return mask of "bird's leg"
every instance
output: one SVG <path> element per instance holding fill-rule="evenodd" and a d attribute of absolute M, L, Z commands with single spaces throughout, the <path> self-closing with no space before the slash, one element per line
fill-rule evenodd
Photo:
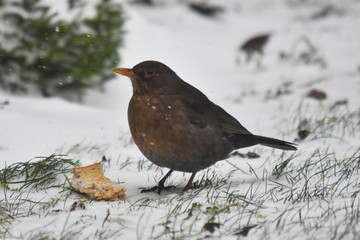
<path fill-rule="evenodd" d="M 256 60 L 256 66 L 258 70 L 264 70 L 264 67 L 262 63 L 263 57 L 263 52 L 261 49 L 261 52 L 260 50 L 256 56 L 257 57 Z"/>
<path fill-rule="evenodd" d="M 192 182 L 196 174 L 196 172 L 193 172 L 187 184 L 183 189 L 182 191 L 184 192 L 185 191 L 189 189 L 190 189 Z"/>
<path fill-rule="evenodd" d="M 166 180 L 171 174 L 174 170 L 170 169 L 168 173 L 159 181 L 158 185 L 152 188 L 148 189 L 143 189 L 142 188 L 141 193 L 148 192 L 156 191 L 157 189 L 158 194 L 160 194 L 162 190 L 167 188 L 171 188 L 171 186 L 167 187 L 164 186 L 164 184 Z"/>
<path fill-rule="evenodd" d="M 171 174 L 174 170 L 170 169 L 168 173 L 161 179 L 158 185 L 158 192 L 160 195 L 161 190 L 167 188 L 163 186 L 165 185 L 164 184 L 166 180 Z"/>

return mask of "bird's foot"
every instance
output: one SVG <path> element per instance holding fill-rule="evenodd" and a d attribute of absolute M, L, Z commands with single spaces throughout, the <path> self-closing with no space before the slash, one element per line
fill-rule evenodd
<path fill-rule="evenodd" d="M 192 183 L 196 173 L 197 172 L 193 172 L 187 184 L 182 190 L 182 192 L 184 192 L 190 189 L 191 187 L 192 189 Z"/>
<path fill-rule="evenodd" d="M 166 186 L 165 188 L 164 184 L 166 180 L 174 170 L 170 170 L 160 181 L 158 185 L 154 187 L 148 189 L 144 188 L 142 188 L 141 193 L 148 192 L 153 192 L 155 191 L 159 193 L 157 194 L 160 194 L 162 190 L 167 189 L 175 188 L 175 186 Z M 184 192 L 188 190 L 192 187 L 192 183 L 195 176 L 196 172 L 193 172 L 187 184 L 182 190 L 182 192 Z"/>
<path fill-rule="evenodd" d="M 174 186 L 155 186 L 151 188 L 143 188 L 141 189 L 141 193 L 152 192 L 158 192 L 156 193 L 160 194 L 162 190 L 166 190 L 171 189 L 176 187 Z"/>

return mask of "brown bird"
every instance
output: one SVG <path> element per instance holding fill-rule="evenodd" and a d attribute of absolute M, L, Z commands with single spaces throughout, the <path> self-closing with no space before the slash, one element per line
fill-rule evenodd
<path fill-rule="evenodd" d="M 255 60 L 259 69 L 261 66 L 261 60 L 263 56 L 264 52 L 264 48 L 266 44 L 271 36 L 271 34 L 267 33 L 263 34 L 252 37 L 242 44 L 239 50 L 245 54 L 245 58 L 247 63 L 251 61 Z M 236 62 L 240 63 L 240 58 L 238 58 Z"/>
<path fill-rule="evenodd" d="M 262 136 L 254 135 L 246 129 L 233 117 L 220 107 L 212 102 L 200 91 L 184 81 L 172 70 L 162 63 L 155 61 L 145 61 L 138 64 L 131 69 L 125 68 L 115 68 L 115 72 L 130 78 L 133 86 L 133 95 L 128 106 L 128 120 L 133 140 L 147 159 L 159 166 L 171 169 L 160 181 L 158 186 L 144 191 L 153 191 L 158 190 L 158 194 L 165 188 L 164 183 L 173 171 L 191 172 L 191 176 L 183 191 L 189 189 L 196 173 L 210 166 L 220 160 L 226 159 L 233 150 L 259 144 L 284 150 L 296 150 L 296 144 Z"/>
<path fill-rule="evenodd" d="M 240 49 L 241 50 L 249 53 L 250 54 L 257 52 L 261 54 L 263 53 L 263 49 L 265 45 L 268 41 L 271 35 L 269 34 L 263 34 L 251 38 L 249 39 L 244 43 L 242 45 Z"/>

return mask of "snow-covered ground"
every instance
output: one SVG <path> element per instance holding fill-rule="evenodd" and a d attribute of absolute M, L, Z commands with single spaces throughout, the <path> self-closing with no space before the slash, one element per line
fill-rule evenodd
<path fill-rule="evenodd" d="M 238 119 L 247 129 L 256 134 L 293 141 L 298 138 L 298 127 L 301 121 L 310 132 L 309 136 L 298 142 L 298 152 L 290 153 L 259 146 L 240 150 L 241 153 L 256 152 L 261 158 L 251 159 L 234 156 L 225 161 L 220 162 L 198 174 L 195 179 L 201 186 L 181 194 L 180 190 L 186 183 L 190 174 L 174 173 L 167 183 L 178 187 L 162 193 L 140 193 L 139 187 L 152 187 L 167 170 L 155 167 L 143 157 L 131 139 L 127 122 L 127 107 L 132 91 L 130 80 L 114 73 L 114 80 L 107 83 L 105 93 L 89 91 L 81 104 L 55 98 L 46 99 L 34 96 L 15 96 L 0 90 L 0 170 L 17 162 L 24 162 L 36 157 L 54 154 L 66 154 L 83 166 L 101 161 L 103 155 L 108 160 L 103 163 L 105 176 L 126 186 L 128 198 L 118 202 L 96 202 L 74 193 L 65 198 L 56 188 L 45 191 L 26 189 L 20 194 L 15 190 L 7 190 L 0 185 L 0 207 L 11 208 L 14 218 L 6 219 L 0 214 L 0 237 L 7 239 L 35 239 L 46 236 L 50 239 L 202 239 L 206 237 L 216 239 L 360 239 L 360 233 L 360 171 L 360 2 L 355 0 L 333 1 L 324 0 L 304 1 L 297 0 L 205 1 L 224 8 L 216 17 L 203 16 L 189 8 L 185 1 L 159 1 L 152 7 L 124 1 L 124 9 L 127 14 L 125 44 L 120 50 L 122 60 L 119 67 L 132 67 L 139 62 L 150 59 L 164 62 L 186 81 L 203 91 L 208 97 Z M 260 68 L 254 63 L 236 62 L 242 56 L 238 49 L 248 38 L 263 33 L 271 33 Z M 322 100 L 306 97 L 313 88 L 326 93 L 327 98 Z M 213 232 L 206 230 L 205 223 L 220 223 Z M 82 202 L 85 207 L 70 211 L 74 202 Z M 326 15 L 318 17 L 323 10 L 328 10 Z M 288 160 L 288 164 L 281 170 L 281 165 Z M 251 228 L 245 237 L 246 227 Z M 288 58 L 280 58 L 281 53 Z"/>

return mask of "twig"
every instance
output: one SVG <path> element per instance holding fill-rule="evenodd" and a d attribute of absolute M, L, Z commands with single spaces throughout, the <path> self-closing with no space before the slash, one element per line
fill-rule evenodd
<path fill-rule="evenodd" d="M 104 227 L 104 225 L 108 218 L 110 214 L 110 210 L 108 208 L 107 210 L 107 214 L 103 222 L 102 227 Z"/>
<path fill-rule="evenodd" d="M 225 160 L 226 162 L 235 168 L 239 170 L 245 174 L 249 176 L 250 176 L 250 174 L 240 168 L 236 165 L 227 160 Z"/>

